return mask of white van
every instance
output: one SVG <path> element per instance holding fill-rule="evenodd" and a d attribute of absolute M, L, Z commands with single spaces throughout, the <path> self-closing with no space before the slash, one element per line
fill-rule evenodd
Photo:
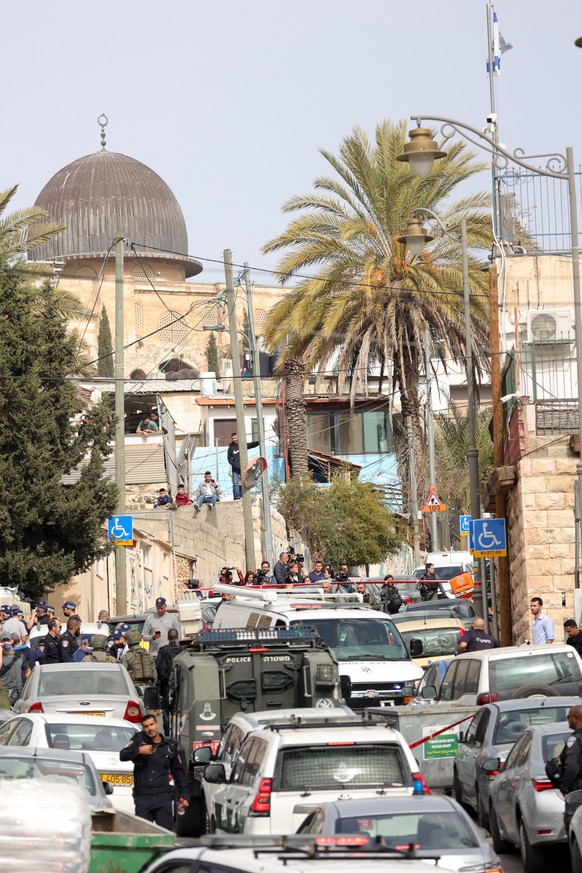
<path fill-rule="evenodd" d="M 436 578 L 442 581 L 442 587 L 447 596 L 451 598 L 455 597 L 451 589 L 449 580 L 454 577 L 465 573 L 469 573 L 473 574 L 473 557 L 471 552 L 467 551 L 442 551 L 440 552 L 428 553 L 424 564 L 413 571 L 413 576 L 419 580 L 425 572 L 426 564 L 430 563 L 434 564 Z"/>
<path fill-rule="evenodd" d="M 358 710 L 387 703 L 402 704 L 409 701 L 410 688 L 415 693 L 424 672 L 412 659 L 397 627 L 389 616 L 360 602 L 334 602 L 317 592 L 310 594 L 284 591 L 242 589 L 235 586 L 217 585 L 214 590 L 229 594 L 231 599 L 223 602 L 217 610 L 212 630 L 223 628 L 257 628 L 261 629 L 295 627 L 315 630 L 324 642 L 334 651 L 339 663 L 340 676 L 350 677 L 344 684 L 344 695 L 349 708 Z M 351 696 L 345 692 L 348 686 L 351 690 Z"/>

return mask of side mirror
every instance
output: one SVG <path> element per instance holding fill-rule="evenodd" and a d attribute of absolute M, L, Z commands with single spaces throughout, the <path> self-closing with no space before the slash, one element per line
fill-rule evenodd
<path fill-rule="evenodd" d="M 458 736 L 458 742 L 460 743 L 464 743 L 465 741 L 465 732 L 463 731 L 459 731 Z"/>
<path fill-rule="evenodd" d="M 422 656 L 424 648 L 423 645 L 422 640 L 414 638 L 410 642 L 410 654 L 412 658 L 414 658 Z"/>
<path fill-rule="evenodd" d="M 352 693 L 351 686 L 352 685 L 350 675 L 340 675 L 340 682 L 341 690 L 343 698 L 347 700 L 347 699 L 351 698 Z"/>
<path fill-rule="evenodd" d="M 209 764 L 213 758 L 212 750 L 211 746 L 202 746 L 195 750 L 193 754 L 193 760 L 194 764 L 203 765 Z"/>
<path fill-rule="evenodd" d="M 499 757 L 494 758 L 489 758 L 483 761 L 481 765 L 482 770 L 488 773 L 493 773 L 500 770 L 502 765 Z"/>
<path fill-rule="evenodd" d="M 435 686 L 427 685 L 422 689 L 421 694 L 421 698 L 429 700 L 436 699 L 437 695 L 437 691 Z"/>
<path fill-rule="evenodd" d="M 204 772 L 204 779 L 208 782 L 214 784 L 223 784 L 227 782 L 225 769 L 223 765 L 219 763 L 210 763 L 206 765 Z"/>
<path fill-rule="evenodd" d="M 144 705 L 147 710 L 156 710 L 161 708 L 159 693 L 157 688 L 153 686 L 149 686 L 144 689 L 143 695 Z"/>
<path fill-rule="evenodd" d="M 112 795 L 114 791 L 114 788 L 109 782 L 105 781 L 102 783 L 106 795 Z"/>

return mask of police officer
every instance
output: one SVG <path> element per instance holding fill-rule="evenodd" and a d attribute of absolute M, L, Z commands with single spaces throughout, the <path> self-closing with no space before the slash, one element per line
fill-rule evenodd
<path fill-rule="evenodd" d="M 81 625 L 79 618 L 76 616 L 70 616 L 67 621 L 67 628 L 60 638 L 60 646 L 61 662 L 66 663 L 71 662 L 75 653 L 79 647 L 78 639 Z"/>
<path fill-rule="evenodd" d="M 87 653 L 82 662 L 117 663 L 116 658 L 112 655 L 107 653 L 106 649 L 107 645 L 107 637 L 99 635 L 94 635 L 92 639 L 92 651 Z"/>
<path fill-rule="evenodd" d="M 170 830 L 172 829 L 172 790 L 168 778 L 172 775 L 179 797 L 179 805 L 183 811 L 190 804 L 185 771 L 179 757 L 176 744 L 160 733 L 158 721 L 153 714 L 146 714 L 142 719 L 142 731 L 134 735 L 128 744 L 120 753 L 120 761 L 134 761 L 134 785 L 133 792 L 136 815 Z"/>
<path fill-rule="evenodd" d="M 559 787 L 564 796 L 570 792 L 582 788 L 582 705 L 571 706 L 568 716 L 568 724 L 574 733 L 568 738 L 560 755 L 561 767 L 561 775 Z M 567 809 L 564 815 L 565 824 L 567 828 L 573 813 Z"/>
<path fill-rule="evenodd" d="M 66 601 L 63 605 L 62 610 L 65 617 L 67 619 L 71 617 L 76 614 L 76 606 L 75 602 L 71 601 Z"/>
<path fill-rule="evenodd" d="M 61 663 L 60 634 L 62 625 L 58 619 L 51 619 L 47 626 L 48 632 L 44 640 L 44 649 L 45 663 L 50 664 L 54 664 Z"/>
<path fill-rule="evenodd" d="M 155 685 L 157 680 L 157 672 L 154 659 L 152 655 L 141 647 L 142 637 L 139 631 L 131 630 L 124 635 L 129 649 L 121 658 L 121 663 L 128 671 L 134 683 L 138 686 L 148 686 Z"/>

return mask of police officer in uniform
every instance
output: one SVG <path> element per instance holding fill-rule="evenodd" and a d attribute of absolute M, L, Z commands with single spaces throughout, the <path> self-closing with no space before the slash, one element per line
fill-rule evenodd
<path fill-rule="evenodd" d="M 78 639 L 80 630 L 80 620 L 75 616 L 71 616 L 67 621 L 67 628 L 60 638 L 60 646 L 61 662 L 66 663 L 71 662 L 75 653 L 79 647 Z"/>
<path fill-rule="evenodd" d="M 133 792 L 136 815 L 170 830 L 172 829 L 172 790 L 169 780 L 171 774 L 178 792 L 180 809 L 185 810 L 189 804 L 189 796 L 185 772 L 179 756 L 176 744 L 161 733 L 156 717 L 152 714 L 146 714 L 142 719 L 142 731 L 134 735 L 128 744 L 120 753 L 120 761 L 134 761 L 134 785 Z"/>
<path fill-rule="evenodd" d="M 50 664 L 54 664 L 61 663 L 60 635 L 61 629 L 61 622 L 57 619 L 51 619 L 47 626 L 48 632 L 44 640 L 44 649 L 45 663 Z"/>
<path fill-rule="evenodd" d="M 561 767 L 560 790 L 564 796 L 572 791 L 582 788 L 582 705 L 574 705 L 568 713 L 568 724 L 574 733 L 568 738 L 560 755 Z M 567 828 L 574 812 L 566 809 L 564 820 Z"/>

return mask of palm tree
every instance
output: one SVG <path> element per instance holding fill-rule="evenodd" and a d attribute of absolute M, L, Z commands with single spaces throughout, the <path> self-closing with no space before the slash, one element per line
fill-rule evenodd
<path fill-rule="evenodd" d="M 15 185 L 4 192 L 0 192 L 0 265 L 15 271 L 46 275 L 52 274 L 53 270 L 51 265 L 25 260 L 25 256 L 36 248 L 64 230 L 64 225 L 46 222 L 47 212 L 35 206 L 22 209 L 7 215 L 4 214 L 19 186 Z"/>
<path fill-rule="evenodd" d="M 315 193 L 292 197 L 282 208 L 285 213 L 301 212 L 284 231 L 263 246 L 264 253 L 286 250 L 277 267 L 284 283 L 296 276 L 300 283 L 270 312 L 265 333 L 270 349 L 282 348 L 281 369 L 288 359 L 301 357 L 307 367 L 336 368 L 340 392 L 347 383 L 353 396 L 359 384 L 364 384 L 370 365 L 377 364 L 391 374 L 393 385 L 399 392 L 404 425 L 411 416 L 418 450 L 421 444 L 418 383 L 422 368 L 425 324 L 429 329 L 432 340 L 442 348 L 443 358 L 458 362 L 465 358 L 465 330 L 463 316 L 461 246 L 439 233 L 428 252 L 411 258 L 399 239 L 414 208 L 425 207 L 437 212 L 448 229 L 458 229 L 462 217 L 467 220 L 469 248 L 489 248 L 492 238 L 488 195 L 478 194 L 451 202 L 450 198 L 457 185 L 485 168 L 461 142 L 447 145 L 448 154 L 428 177 L 419 180 L 395 157 L 402 153 L 407 139 L 407 123 L 385 121 L 376 127 L 374 144 L 357 128 L 342 141 L 338 156 L 322 149 L 321 153 L 336 174 L 315 179 Z M 472 300 L 473 338 L 476 348 L 485 348 L 488 322 L 487 278 L 481 271 L 483 264 L 471 253 L 469 265 Z"/>

